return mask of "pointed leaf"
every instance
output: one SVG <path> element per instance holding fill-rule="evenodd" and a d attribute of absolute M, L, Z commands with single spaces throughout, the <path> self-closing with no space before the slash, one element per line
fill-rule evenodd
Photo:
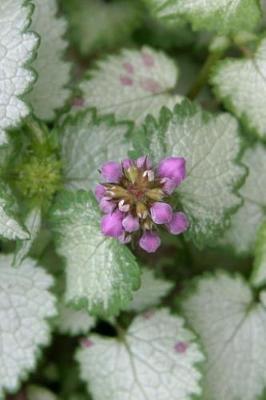
<path fill-rule="evenodd" d="M 220 62 L 214 72 L 212 79 L 214 85 L 218 96 L 233 113 L 242 120 L 243 124 L 247 125 L 256 135 L 265 140 L 266 138 L 266 118 L 265 114 L 266 100 L 266 39 L 263 39 L 260 44 L 256 52 L 252 58 L 240 60 L 230 59 Z"/>
<path fill-rule="evenodd" d="M 32 209 L 27 216 L 25 221 L 25 225 L 30 235 L 30 237 L 25 239 L 22 241 L 21 240 L 17 243 L 17 247 L 14 256 L 14 264 L 15 266 L 19 266 L 23 260 L 28 254 L 31 248 L 33 243 L 37 236 L 41 227 L 41 211 L 38 207 L 33 209 Z"/>
<path fill-rule="evenodd" d="M 55 117 L 55 111 L 62 107 L 70 95 L 70 91 L 65 86 L 69 84 L 70 78 L 70 64 L 62 60 L 67 44 L 63 37 L 66 32 L 66 22 L 62 17 L 57 19 L 57 5 L 55 0 L 34 0 L 33 2 L 35 7 L 32 19 L 31 29 L 37 33 L 41 38 L 40 46 L 38 50 L 37 56 L 32 65 L 38 74 L 38 78 L 32 90 L 27 96 L 27 100 L 31 105 L 36 116 L 41 119 L 49 121 Z"/>
<path fill-rule="evenodd" d="M 24 240 L 29 238 L 29 234 L 19 223 L 16 219 L 15 215 L 16 213 L 15 200 L 9 188 L 2 183 L 0 183 L 0 235 L 7 239 L 12 240 L 19 239 Z"/>
<path fill-rule="evenodd" d="M 172 109 L 176 103 L 181 101 L 181 97 L 172 93 L 176 85 L 178 76 L 178 71 L 175 63 L 163 53 L 159 52 L 147 47 L 143 47 L 141 51 L 133 50 L 123 50 L 119 55 L 111 56 L 97 64 L 97 69 L 88 72 L 87 79 L 82 82 L 80 87 L 84 97 L 85 106 L 96 107 L 103 114 L 115 113 L 116 116 L 123 120 L 133 120 L 138 124 L 142 123 L 146 115 L 150 113 L 157 116 L 162 106 L 167 106 Z"/>
<path fill-rule="evenodd" d="M 87 334 L 90 330 L 90 329 L 94 327 L 96 323 L 96 319 L 88 314 L 87 310 L 76 310 L 70 307 L 68 307 L 61 302 L 59 305 L 58 310 L 59 315 L 57 321 L 58 329 L 60 333 L 67 334 L 74 336 L 82 334 Z"/>
<path fill-rule="evenodd" d="M 134 2 L 124 0 L 113 3 L 107 3 L 102 0 L 69 0 L 62 4 L 69 20 L 71 36 L 75 45 L 84 56 L 102 49 L 112 49 L 126 42 L 129 38 L 134 28 L 138 25 L 140 18 L 139 5 Z"/>
<path fill-rule="evenodd" d="M 30 259 L 26 259 L 21 265 L 19 269 L 15 269 L 11 267 L 12 259 L 12 255 L 2 255 L 0 259 L 0 342 L 1 346 L 0 357 L 0 398 L 4 391 L 12 392 L 17 389 L 20 381 L 25 378 L 30 371 L 33 370 L 36 364 L 36 359 L 40 346 L 47 345 L 50 331 L 47 318 L 55 315 L 56 313 L 54 296 L 48 290 L 53 282 L 52 278 L 42 269 L 36 266 L 36 262 Z"/>
<path fill-rule="evenodd" d="M 28 90 L 34 79 L 34 73 L 26 67 L 32 57 L 38 41 L 37 37 L 31 32 L 28 29 L 32 7 L 23 0 L 1 0 L 0 11 L 0 145 L 6 142 L 6 137 L 5 130 L 17 126 L 23 118 L 29 114 L 29 109 L 25 103 L 21 100 L 21 96 Z"/>
<path fill-rule="evenodd" d="M 183 209 L 190 221 L 190 226 L 186 235 L 194 240 L 200 245 L 207 243 L 221 232 L 228 224 L 228 214 L 236 209 L 241 203 L 239 197 L 235 194 L 235 190 L 245 175 L 244 169 L 237 164 L 241 144 L 236 120 L 226 113 L 215 116 L 204 112 L 198 107 L 188 102 L 183 102 L 180 106 L 176 106 L 173 112 L 163 109 L 158 123 L 152 118 L 148 118 L 136 138 L 136 149 L 139 154 L 150 154 L 156 161 L 167 156 L 176 156 L 185 157 L 186 163 L 187 177 L 177 189 L 177 196 L 178 206 Z"/>
<path fill-rule="evenodd" d="M 132 297 L 132 291 L 137 289 L 139 284 L 139 268 L 132 254 L 125 245 L 120 244 L 117 240 L 103 236 L 100 231 L 100 215 L 98 206 L 92 194 L 84 191 L 77 192 L 63 192 L 57 200 L 51 217 L 54 230 L 58 237 L 57 246 L 58 253 L 65 257 L 66 263 L 66 292 L 65 296 L 66 302 L 72 303 L 77 306 L 87 308 L 88 312 L 96 314 L 115 314 L 122 308 L 127 306 Z"/>
<path fill-rule="evenodd" d="M 236 214 L 232 216 L 230 229 L 226 233 L 222 241 L 225 244 L 231 245 L 237 254 L 248 254 L 253 251 L 258 230 L 261 224 L 265 220 L 266 198 L 266 176 L 265 172 L 266 168 L 266 151 L 262 145 L 257 144 L 253 148 L 249 148 L 244 155 L 242 161 L 249 169 L 249 173 L 243 186 L 239 192 L 243 198 L 244 202 L 242 207 L 238 210 Z"/>
<path fill-rule="evenodd" d="M 87 384 L 95 400 L 147 400 L 162 399 L 166 400 L 181 399 L 191 399 L 192 395 L 201 393 L 199 382 L 201 376 L 196 365 L 204 359 L 195 340 L 194 335 L 183 326 L 183 319 L 176 316 L 171 316 L 167 310 L 161 310 L 151 314 L 145 313 L 134 320 L 126 334 L 119 341 L 115 338 L 106 338 L 96 335 L 91 335 L 83 348 L 78 351 L 77 358 L 81 368 L 81 377 Z"/>
<path fill-rule="evenodd" d="M 189 294 L 183 303 L 183 309 L 190 325 L 199 334 L 207 356 L 207 363 L 204 368 L 203 393 L 204 400 L 233 400 L 237 399 L 246 400 L 254 400 L 261 394 L 266 385 L 266 344 L 265 340 L 266 330 L 266 305 L 265 291 L 258 302 L 254 300 L 250 289 L 240 276 L 232 277 L 223 272 L 216 276 L 200 279 L 196 287 L 196 291 Z"/>
<path fill-rule="evenodd" d="M 79 188 L 87 190 L 94 189 L 99 180 L 99 170 L 102 164 L 108 160 L 121 160 L 127 157 L 128 152 L 133 147 L 127 137 L 129 132 L 129 125 L 122 123 L 118 124 L 111 118 L 98 119 L 94 111 L 90 110 L 89 111 L 81 112 L 74 116 L 69 116 L 64 122 L 59 131 L 61 142 L 61 157 L 63 164 L 64 181 L 67 187 L 74 188 Z"/>
<path fill-rule="evenodd" d="M 214 30 L 220 33 L 236 32 L 237 31 L 253 29 L 259 21 L 261 14 L 259 3 L 257 0 L 200 0 L 146 0 L 147 3 L 158 17 L 169 20 L 173 23 L 179 23 L 185 18 L 192 23 L 194 29 L 201 30 Z"/>
<path fill-rule="evenodd" d="M 143 311 L 148 308 L 158 305 L 163 297 L 167 295 L 173 287 L 175 283 L 162 279 L 156 278 L 153 272 L 146 268 L 142 268 L 141 286 L 135 293 L 132 301 L 127 308 L 129 310 L 139 311 Z"/>

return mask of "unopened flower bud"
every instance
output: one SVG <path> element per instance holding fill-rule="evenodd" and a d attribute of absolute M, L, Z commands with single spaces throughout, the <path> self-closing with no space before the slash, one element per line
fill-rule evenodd
<path fill-rule="evenodd" d="M 145 172 L 144 170 L 143 177 L 147 177 L 147 178 L 149 182 L 153 182 L 155 177 L 154 171 L 150 170 L 146 170 Z"/>
<path fill-rule="evenodd" d="M 149 253 L 152 253 L 156 251 L 160 245 L 161 244 L 161 240 L 158 234 L 154 232 L 148 231 L 146 231 L 142 236 L 140 239 L 139 244 L 142 249 Z"/>
<path fill-rule="evenodd" d="M 150 159 L 146 156 L 141 156 L 141 157 L 137 159 L 136 164 L 138 168 L 149 169 L 153 168 L 152 167 L 152 163 Z"/>
<path fill-rule="evenodd" d="M 131 167 L 126 170 L 125 171 L 125 175 L 132 184 L 134 184 L 135 183 L 138 176 L 138 171 L 137 167 L 133 166 Z"/>
<path fill-rule="evenodd" d="M 144 203 L 138 202 L 137 201 L 136 207 L 136 211 L 137 215 L 140 219 L 144 219 L 148 216 L 148 212 L 147 208 Z"/>
<path fill-rule="evenodd" d="M 128 192 L 122 187 L 118 185 L 111 185 L 113 186 L 108 186 L 106 191 L 106 195 L 109 196 L 114 199 L 118 199 L 125 198 L 128 194 Z"/>
<path fill-rule="evenodd" d="M 124 212 L 128 212 L 130 208 L 130 205 L 125 203 L 125 200 L 123 199 L 118 203 L 118 207 L 120 211 Z"/>
<path fill-rule="evenodd" d="M 146 192 L 146 196 L 150 199 L 152 200 L 159 201 L 163 199 L 164 195 L 164 193 L 162 189 L 158 188 L 153 188 L 155 189 L 152 189 Z"/>

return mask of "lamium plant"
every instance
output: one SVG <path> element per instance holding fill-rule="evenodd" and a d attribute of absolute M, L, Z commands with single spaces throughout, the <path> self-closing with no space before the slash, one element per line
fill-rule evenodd
<path fill-rule="evenodd" d="M 0 400 L 266 400 L 266 108 L 266 4 L 265 0 L 35 0 L 0 0 Z"/>

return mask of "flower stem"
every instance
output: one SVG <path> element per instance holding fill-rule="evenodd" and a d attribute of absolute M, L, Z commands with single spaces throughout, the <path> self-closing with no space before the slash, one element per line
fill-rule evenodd
<path fill-rule="evenodd" d="M 194 100 L 198 95 L 206 84 L 207 84 L 211 70 L 216 63 L 221 57 L 224 51 L 223 50 L 217 51 L 210 52 L 198 76 L 196 80 L 190 89 L 187 94 L 187 96 L 190 100 Z"/>

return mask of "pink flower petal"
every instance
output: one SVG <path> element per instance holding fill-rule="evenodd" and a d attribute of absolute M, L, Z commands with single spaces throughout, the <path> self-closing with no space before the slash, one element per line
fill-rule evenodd
<path fill-rule="evenodd" d="M 163 183 L 163 188 L 162 188 L 165 193 L 169 195 L 173 193 L 174 191 L 178 186 L 178 184 L 174 180 L 164 177 L 166 178 L 162 178 L 161 183 Z"/>
<path fill-rule="evenodd" d="M 172 180 L 178 185 L 185 179 L 186 175 L 186 162 L 184 158 L 180 157 L 169 157 L 160 161 L 157 171 L 158 176 L 162 178 L 168 178 Z"/>
<path fill-rule="evenodd" d="M 121 236 L 118 237 L 118 239 L 122 244 L 126 244 L 130 243 L 131 239 L 132 239 L 131 236 L 131 235 L 125 233 L 127 232 L 123 232 Z"/>
<path fill-rule="evenodd" d="M 122 168 L 120 163 L 113 161 L 109 161 L 102 165 L 101 172 L 102 177 L 107 181 L 105 182 L 114 183 L 118 183 L 120 179 L 122 176 Z"/>
<path fill-rule="evenodd" d="M 171 207 L 169 204 L 161 202 L 155 202 L 150 209 L 151 217 L 153 221 L 157 224 L 165 224 L 169 223 L 172 219 L 173 215 L 173 212 Z"/>
<path fill-rule="evenodd" d="M 152 163 L 150 159 L 149 160 L 148 156 L 143 156 L 139 157 L 136 161 L 136 164 L 138 168 L 142 168 L 146 170 L 148 170 L 152 168 Z"/>
<path fill-rule="evenodd" d="M 147 232 L 144 232 L 139 241 L 139 244 L 142 249 L 149 253 L 152 253 L 156 251 L 159 247 L 161 243 L 161 240 L 158 234 L 150 231 L 145 231 Z"/>
<path fill-rule="evenodd" d="M 126 159 L 122 161 L 122 167 L 125 169 L 127 169 L 133 166 L 134 166 L 134 161 L 130 159 Z"/>
<path fill-rule="evenodd" d="M 95 191 L 95 195 L 97 200 L 100 201 L 104 196 L 106 192 L 106 190 L 105 186 L 104 186 L 100 184 L 98 184 L 97 186 L 96 184 Z"/>
<path fill-rule="evenodd" d="M 122 221 L 123 217 L 124 214 L 118 210 L 111 214 L 108 214 L 102 218 L 101 223 L 101 230 L 104 235 L 117 238 L 122 235 L 123 231 Z"/>
<path fill-rule="evenodd" d="M 139 220 L 138 218 L 133 216 L 130 214 L 129 214 L 123 219 L 122 224 L 125 230 L 130 233 L 138 230 L 140 226 L 139 224 Z"/>
<path fill-rule="evenodd" d="M 173 214 L 173 217 L 171 221 L 166 225 L 170 233 L 177 235 L 182 233 L 188 229 L 189 225 L 188 219 L 187 218 L 185 214 L 181 212 L 177 212 Z"/>
<path fill-rule="evenodd" d="M 116 207 L 116 204 L 111 200 L 108 198 L 104 197 L 100 200 L 99 204 L 101 211 L 107 214 L 111 213 Z"/>

